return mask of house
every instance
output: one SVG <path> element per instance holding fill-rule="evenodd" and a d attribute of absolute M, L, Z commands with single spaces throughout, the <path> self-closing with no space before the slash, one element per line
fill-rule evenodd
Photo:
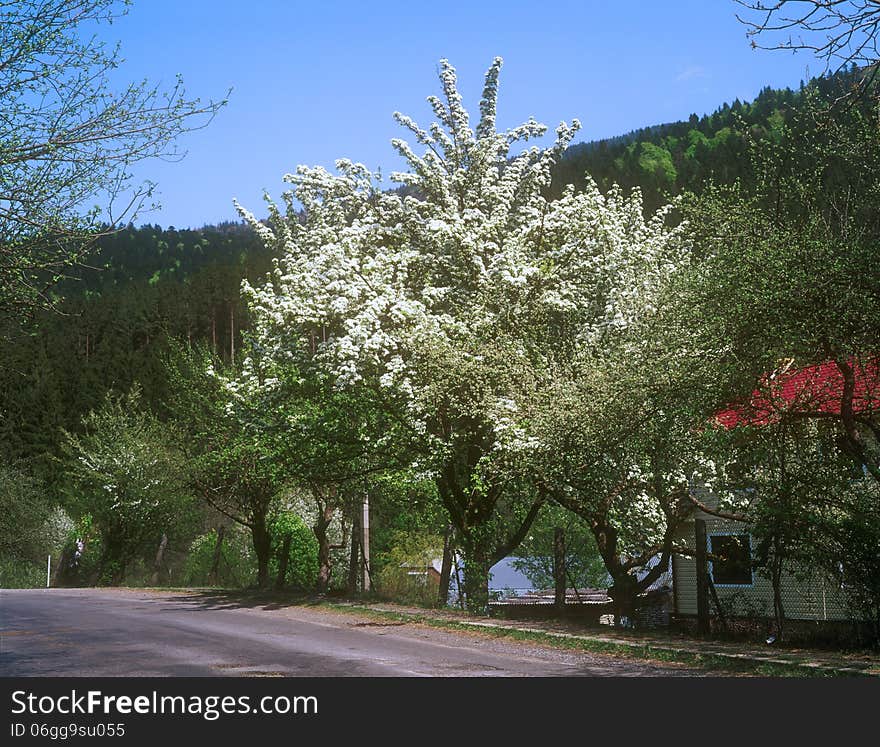
<path fill-rule="evenodd" d="M 695 509 L 688 521 L 682 523 L 675 543 L 689 552 L 673 557 L 673 619 L 678 623 L 702 623 L 703 629 L 750 620 L 769 631 L 774 614 L 774 589 L 768 575 L 755 567 L 756 540 L 746 523 L 712 514 L 719 508 L 716 496 L 698 495 L 699 502 L 709 511 Z M 832 361 L 796 369 L 790 360 L 762 380 L 747 404 L 729 408 L 716 415 L 717 424 L 728 429 L 744 424 L 761 426 L 776 422 L 785 413 L 808 413 L 821 417 L 840 415 L 844 393 L 844 377 L 838 366 Z M 794 620 L 794 628 L 842 629 L 852 622 L 853 614 L 841 584 L 829 575 L 806 567 L 796 568 L 781 576 L 779 591 L 787 627 Z M 849 361 L 853 374 L 851 395 L 852 411 L 862 414 L 880 412 L 880 362 L 875 359 L 862 363 Z M 705 567 L 705 583 L 700 583 L 699 567 Z"/>
<path fill-rule="evenodd" d="M 715 416 L 720 426 L 730 429 L 742 423 L 761 425 L 777 422 L 781 414 L 794 412 L 811 413 L 821 416 L 840 415 L 845 386 L 844 375 L 834 360 L 799 368 L 793 367 L 793 361 L 789 358 L 774 372 L 762 378 L 747 403 L 727 408 Z M 873 358 L 865 361 L 849 360 L 848 364 L 852 371 L 853 380 L 851 397 L 853 413 L 880 413 L 880 358 Z"/>
<path fill-rule="evenodd" d="M 688 521 L 683 523 L 676 538 L 676 546 L 688 549 L 689 555 L 678 554 L 672 558 L 673 594 L 672 614 L 675 621 L 696 623 L 700 612 L 700 589 L 697 572 L 700 555 L 705 554 L 708 583 L 705 590 L 707 614 L 717 622 L 743 619 L 770 621 L 774 615 L 774 591 L 769 577 L 753 567 L 757 541 L 744 523 L 712 515 L 696 508 Z M 852 619 L 843 590 L 835 580 L 817 572 L 806 570 L 785 574 L 779 583 L 786 620 L 821 621 L 846 621 Z M 714 496 L 704 496 L 700 501 L 709 508 L 718 508 Z"/>
<path fill-rule="evenodd" d="M 442 567 L 442 559 L 433 559 L 428 563 L 424 564 L 404 563 L 400 565 L 401 570 L 415 583 L 422 585 L 428 585 L 437 588 L 440 582 Z"/>

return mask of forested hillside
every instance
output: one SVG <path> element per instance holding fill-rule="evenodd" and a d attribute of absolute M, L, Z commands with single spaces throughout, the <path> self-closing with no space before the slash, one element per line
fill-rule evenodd
<path fill-rule="evenodd" d="M 747 151 L 751 142 L 780 137 L 782 129 L 802 107 L 804 86 L 803 82 L 798 90 L 764 88 L 754 100 L 726 102 L 710 114 L 691 114 L 687 120 L 651 126 L 613 138 L 571 145 L 554 171 L 554 188 L 558 193 L 566 183 L 582 188 L 589 174 L 604 191 L 615 182 L 625 188 L 641 187 L 648 209 L 661 204 L 666 196 L 679 194 L 686 190 L 699 191 L 708 180 L 723 184 L 754 177 Z M 809 83 L 823 101 L 834 102 L 853 89 L 863 75 L 857 67 L 814 80 Z"/>
<path fill-rule="evenodd" d="M 9 457 L 42 459 L 55 451 L 62 427 L 76 431 L 83 416 L 99 404 L 107 391 L 125 392 L 135 380 L 142 386 L 149 406 L 160 407 L 166 394 L 162 360 L 169 340 L 206 345 L 222 359 L 231 360 L 247 322 L 240 297 L 241 279 L 263 277 L 271 265 L 270 258 L 250 229 L 236 223 L 193 230 L 164 229 L 157 226 L 129 227 L 102 238 L 89 259 L 56 288 L 59 300 L 55 311 L 40 311 L 35 324 L 23 330 L 11 319 L 3 333 L 2 390 L 0 436 Z"/>

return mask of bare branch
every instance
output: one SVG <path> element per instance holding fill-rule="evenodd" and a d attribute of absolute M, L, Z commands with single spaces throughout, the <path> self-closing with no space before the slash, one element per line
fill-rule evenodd
<path fill-rule="evenodd" d="M 827 73 L 852 65 L 874 67 L 878 59 L 877 34 L 880 23 L 880 2 L 876 0 L 780 0 L 774 3 L 765 3 L 758 0 L 734 0 L 746 10 L 746 14 L 737 14 L 737 19 L 747 27 L 747 34 L 754 48 L 770 50 L 808 51 L 825 61 Z"/>
<path fill-rule="evenodd" d="M 181 79 L 166 92 L 145 81 L 117 90 L 111 85 L 111 74 L 120 63 L 118 46 L 110 49 L 96 36 L 89 36 L 92 25 L 109 22 L 126 11 L 114 0 L 22 0 L 14 3 L 0 2 L 0 254 L 0 310 L 5 312 L 53 306 L 48 291 L 63 278 L 65 269 L 80 263 L 96 237 L 135 219 L 153 186 L 132 184 L 131 167 L 147 159 L 179 160 L 185 153 L 176 145 L 179 135 L 207 126 L 225 102 L 188 99 Z M 113 205 L 125 206 L 114 214 Z"/>

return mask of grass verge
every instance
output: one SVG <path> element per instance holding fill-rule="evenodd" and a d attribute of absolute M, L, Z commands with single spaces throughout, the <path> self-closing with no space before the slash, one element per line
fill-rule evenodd
<path fill-rule="evenodd" d="M 323 601 L 317 606 L 342 612 L 350 612 L 380 620 L 400 622 L 497 638 L 503 638 L 546 645 L 558 649 L 580 651 L 651 662 L 682 664 L 725 673 L 767 677 L 834 677 L 857 676 L 863 673 L 839 670 L 829 667 L 816 667 L 780 660 L 761 660 L 750 656 L 699 651 L 689 651 L 680 647 L 660 646 L 640 641 L 613 641 L 599 637 L 523 629 L 475 621 L 452 620 L 433 616 L 429 613 L 402 613 L 358 604 Z"/>

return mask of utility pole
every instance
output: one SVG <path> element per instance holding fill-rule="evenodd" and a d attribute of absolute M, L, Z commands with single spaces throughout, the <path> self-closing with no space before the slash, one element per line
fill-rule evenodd
<path fill-rule="evenodd" d="M 369 495 L 365 493 L 363 505 L 362 532 L 363 564 L 363 580 L 362 587 L 364 592 L 370 591 L 370 529 L 369 502 Z"/>

